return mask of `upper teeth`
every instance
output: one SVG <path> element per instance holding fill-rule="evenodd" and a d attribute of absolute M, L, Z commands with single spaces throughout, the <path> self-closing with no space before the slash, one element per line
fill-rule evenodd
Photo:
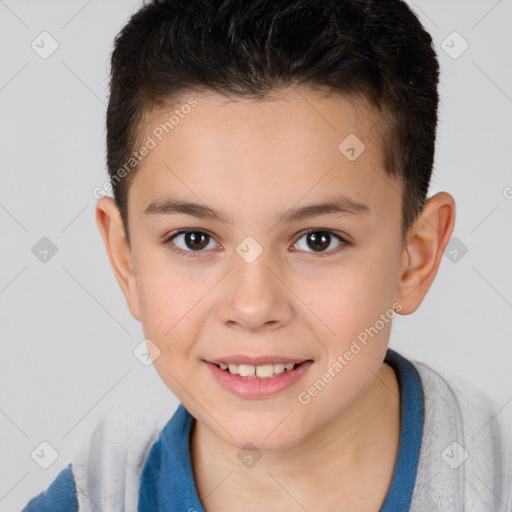
<path fill-rule="evenodd" d="M 295 365 L 294 363 L 280 364 L 270 364 L 257 366 L 242 364 L 239 365 L 230 363 L 231 364 L 219 363 L 219 367 L 224 370 L 228 369 L 231 374 L 238 375 L 245 377 L 252 377 L 269 378 L 282 373 L 286 370 L 292 370 Z"/>

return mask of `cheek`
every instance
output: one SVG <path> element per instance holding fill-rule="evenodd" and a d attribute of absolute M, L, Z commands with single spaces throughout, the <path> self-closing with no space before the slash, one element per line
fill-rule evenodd
<path fill-rule="evenodd" d="M 336 339 L 338 344 L 344 345 L 365 328 L 372 325 L 392 307 L 395 290 L 392 258 L 379 251 L 355 251 L 335 264 L 302 266 L 300 270 L 302 275 L 294 281 L 292 285 L 298 296 L 305 299 L 304 302 L 312 314 L 311 318 L 325 331 L 325 340 Z"/>
<path fill-rule="evenodd" d="M 146 257 L 139 260 L 137 282 L 142 325 L 144 329 L 145 336 L 150 339 L 165 353 L 187 345 L 187 340 L 194 336 L 194 325 L 198 325 L 197 316 L 201 308 L 197 306 L 208 290 L 208 282 L 197 280 L 192 281 L 184 273 L 180 273 L 176 265 L 172 266 L 169 261 L 157 261 L 162 258 L 154 258 Z"/>
<path fill-rule="evenodd" d="M 182 402 L 188 403 L 189 398 L 184 390 L 191 389 L 190 379 L 191 371 L 191 353 L 200 334 L 200 327 L 204 321 L 202 313 L 206 304 L 204 297 L 209 288 L 206 283 L 191 282 L 183 277 L 177 277 L 175 272 L 163 270 L 165 267 L 154 265 L 141 275 L 140 284 L 141 308 L 141 319 L 145 337 L 149 339 L 156 347 L 155 351 L 156 357 L 152 357 L 155 369 L 163 381 Z"/>

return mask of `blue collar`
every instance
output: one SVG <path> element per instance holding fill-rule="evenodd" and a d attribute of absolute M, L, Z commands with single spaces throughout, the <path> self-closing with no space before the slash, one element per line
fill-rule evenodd
<path fill-rule="evenodd" d="M 158 439 L 150 450 L 141 474 L 138 507 L 139 512 L 153 512 L 157 510 L 161 512 L 205 512 L 197 493 L 191 463 L 189 447 L 191 426 L 194 419 L 181 403 L 173 416 L 162 430 Z M 389 348 L 385 360 L 396 372 L 401 394 L 401 426 L 399 451 L 391 485 L 380 512 L 395 512 L 399 510 L 404 512 L 409 510 L 417 472 L 423 427 L 424 409 L 421 380 L 414 366 L 408 360 Z"/>
<path fill-rule="evenodd" d="M 396 373 L 401 395 L 401 424 L 399 449 L 391 484 L 380 512 L 387 512 L 408 511 L 410 507 L 417 473 L 423 430 L 424 418 L 424 396 L 420 377 L 415 367 L 406 359 L 395 351 L 388 349 L 386 356 L 384 361 L 392 367 Z"/>

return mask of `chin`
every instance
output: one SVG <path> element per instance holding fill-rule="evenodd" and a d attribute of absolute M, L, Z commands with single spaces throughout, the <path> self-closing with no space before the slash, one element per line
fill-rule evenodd
<path fill-rule="evenodd" d="M 305 436 L 304 432 L 294 432 L 290 431 L 290 426 L 286 427 L 283 421 L 283 417 L 279 417 L 274 420 L 266 422 L 256 421 L 250 426 L 242 425 L 243 426 L 232 425 L 225 425 L 226 429 L 232 436 L 223 431 L 218 433 L 229 444 L 241 450 L 249 449 L 253 450 L 278 452 L 292 448 L 300 443 Z"/>

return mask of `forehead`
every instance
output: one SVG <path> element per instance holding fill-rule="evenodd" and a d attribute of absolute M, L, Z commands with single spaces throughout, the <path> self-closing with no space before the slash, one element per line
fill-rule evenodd
<path fill-rule="evenodd" d="M 369 143 L 376 143 L 380 136 L 380 113 L 361 95 L 343 95 L 324 88 L 314 88 L 303 85 L 272 91 L 262 98 L 224 96 L 210 91 L 185 94 L 162 107 L 147 111 L 140 132 L 146 135 L 157 130 L 156 137 L 179 133 L 178 126 L 194 124 L 194 130 L 205 130 L 207 135 L 214 135 L 221 137 L 233 128 L 243 137 L 247 132 L 239 130 L 245 125 L 249 131 L 262 130 L 273 138 L 279 130 L 292 131 L 298 137 L 303 134 L 309 137 L 315 132 L 323 134 L 328 131 L 335 133 L 350 127 Z M 190 108 L 192 100 L 195 106 Z M 217 125 L 220 120 L 223 124 Z"/>
<path fill-rule="evenodd" d="M 360 95 L 343 95 L 324 88 L 314 88 L 303 86 L 297 86 L 271 92 L 261 99 L 220 95 L 210 91 L 186 94 L 162 107 L 147 112 L 139 128 L 140 137 L 152 136 L 159 147 L 153 153 L 160 153 L 166 145 L 175 152 L 185 151 L 196 144 L 204 144 L 210 141 L 223 141 L 224 145 L 208 149 L 217 150 L 234 150 L 236 145 L 243 140 L 243 149 L 250 150 L 251 146 L 268 143 L 262 148 L 271 153 L 276 144 L 292 144 L 302 139 L 307 143 L 303 148 L 295 148 L 294 154 L 301 150 L 313 150 L 319 139 L 324 142 L 323 146 L 336 144 L 339 138 L 350 133 L 358 136 L 369 151 L 378 152 L 381 148 L 381 115 Z M 187 143 L 186 147 L 181 146 L 183 142 Z"/>
<path fill-rule="evenodd" d="M 227 204 L 245 206 L 245 211 L 260 212 L 262 203 L 268 209 L 282 207 L 284 202 L 298 202 L 301 198 L 314 200 L 337 190 L 357 201 L 371 203 L 376 211 L 382 210 L 390 200 L 400 203 L 397 184 L 384 173 L 379 115 L 361 98 L 344 96 L 306 87 L 297 87 L 274 93 L 265 99 L 230 98 L 211 93 L 189 94 L 163 109 L 153 111 L 144 125 L 142 140 L 152 139 L 154 146 L 141 162 L 131 188 L 140 201 L 153 201 L 176 193 L 189 199 L 209 198 L 215 207 Z"/>

